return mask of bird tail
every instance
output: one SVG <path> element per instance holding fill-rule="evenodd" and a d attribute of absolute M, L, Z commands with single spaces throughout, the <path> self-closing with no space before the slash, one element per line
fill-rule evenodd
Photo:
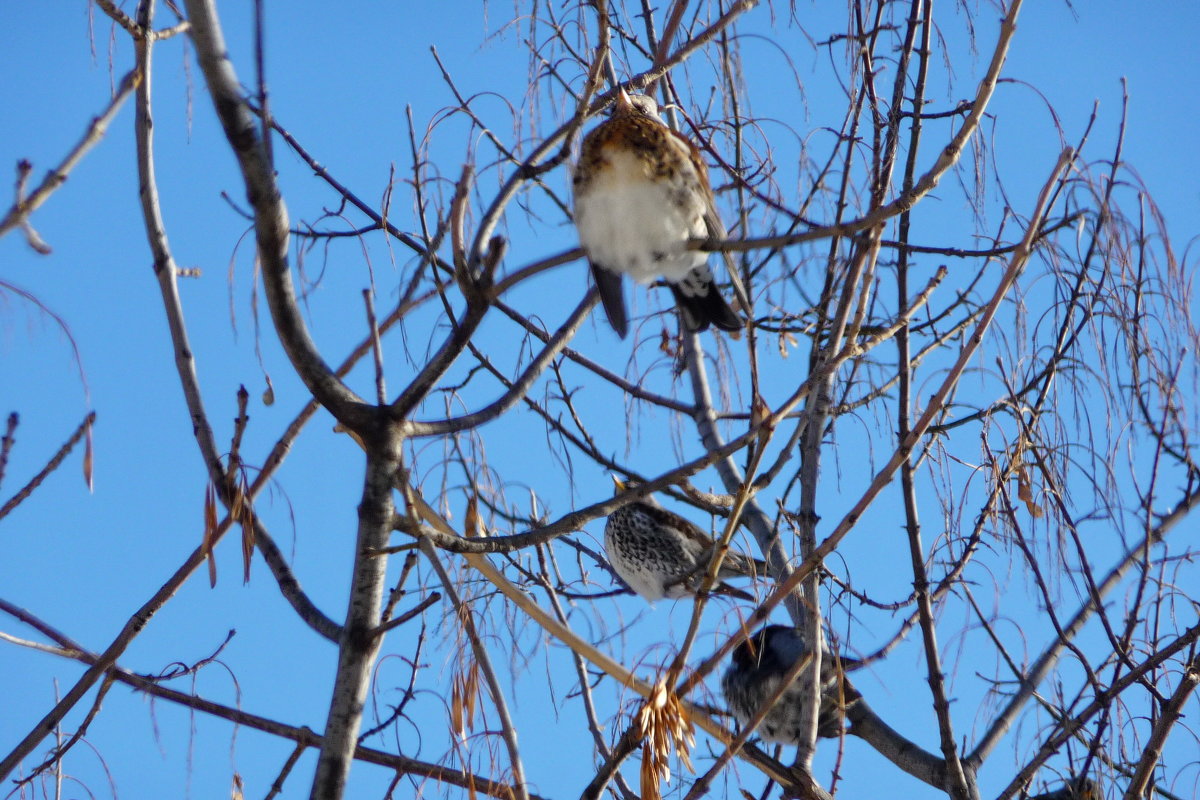
<path fill-rule="evenodd" d="M 711 324 L 722 330 L 729 331 L 738 331 L 744 327 L 744 323 L 727 303 L 714 285 L 710 284 L 705 292 L 688 296 L 676 284 L 669 284 L 675 298 L 685 329 L 689 332 L 699 332 L 707 329 Z"/>
<path fill-rule="evenodd" d="M 756 598 L 748 592 L 739 589 L 723 582 L 716 584 L 712 589 L 713 594 L 724 596 L 748 602 L 757 602 Z"/>
<path fill-rule="evenodd" d="M 735 576 L 750 577 L 759 579 L 771 577 L 765 562 L 731 549 L 727 552 L 723 562 L 720 577 L 731 577 Z"/>
<path fill-rule="evenodd" d="M 613 272 L 594 262 L 589 262 L 593 278 L 597 286 L 606 314 L 611 326 L 621 339 L 626 338 L 628 331 L 628 324 L 623 296 L 621 277 L 619 273 Z"/>

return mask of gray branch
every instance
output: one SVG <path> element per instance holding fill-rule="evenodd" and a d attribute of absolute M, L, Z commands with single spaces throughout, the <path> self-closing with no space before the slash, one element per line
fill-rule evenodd
<path fill-rule="evenodd" d="M 254 210 L 256 238 L 267 299 L 277 333 L 293 366 L 313 396 L 341 422 L 356 431 L 369 425 L 371 416 L 361 399 L 337 378 L 316 349 L 298 308 L 288 260 L 289 236 L 287 210 L 275 180 L 275 172 L 254 116 L 240 90 L 238 80 L 227 51 L 214 2 L 210 0 L 185 0 L 191 27 L 190 32 L 215 110 L 240 167 L 246 187 L 248 201 Z"/>

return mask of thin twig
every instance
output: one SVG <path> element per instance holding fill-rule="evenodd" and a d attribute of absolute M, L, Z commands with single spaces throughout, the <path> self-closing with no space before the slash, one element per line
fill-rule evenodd
<path fill-rule="evenodd" d="M 87 152 L 104 137 L 108 126 L 119 111 L 124 102 L 134 91 L 142 80 L 141 67 L 135 67 L 122 78 L 116 92 L 104 110 L 92 120 L 81 139 L 68 153 L 61 163 L 47 174 L 41 183 L 28 196 L 18 199 L 0 221 L 0 237 L 25 222 L 31 213 L 38 208 L 66 181 L 69 174 Z"/>
<path fill-rule="evenodd" d="M 1098 608 L 1103 599 L 1114 589 L 1130 568 L 1140 563 L 1152 546 L 1162 541 L 1166 534 L 1200 505 L 1200 489 L 1184 496 L 1169 513 L 1163 516 L 1159 523 L 1148 530 L 1143 539 L 1121 557 L 1063 628 L 1063 636 L 1057 637 L 1035 660 L 1022 680 L 1019 688 L 989 726 L 965 760 L 970 769 L 977 769 L 997 745 L 1015 721 L 1018 714 L 1053 668 L 1067 640 L 1075 637 Z"/>
<path fill-rule="evenodd" d="M 2 519 L 33 493 L 61 464 L 87 432 L 96 419 L 96 411 L 88 414 L 68 439 L 40 471 L 24 486 L 0 507 L 0 519 Z M 13 439 L 12 434 L 15 429 L 17 417 L 13 413 L 8 419 L 8 429 L 3 439 L 3 445 L 0 449 L 0 478 L 3 478 L 3 470 Z"/>
<path fill-rule="evenodd" d="M 385 404 L 387 400 L 386 384 L 384 370 L 381 338 L 373 301 L 373 290 L 364 288 L 363 295 L 367 317 L 372 354 L 374 358 L 376 393 L 377 402 L 381 405 Z"/>

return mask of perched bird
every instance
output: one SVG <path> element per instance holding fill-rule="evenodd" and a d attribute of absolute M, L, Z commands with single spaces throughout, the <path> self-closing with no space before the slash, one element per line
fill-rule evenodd
<path fill-rule="evenodd" d="M 765 626 L 735 648 L 730 666 L 722 677 L 722 691 L 729 709 L 740 725 L 746 725 L 767 698 L 775 692 L 788 671 L 809 652 L 809 647 L 794 628 L 775 624 Z M 822 695 L 818 715 L 818 737 L 835 738 L 841 734 L 846 709 L 862 696 L 845 680 L 844 670 L 854 668 L 861 663 L 854 659 L 837 658 L 827 652 L 822 659 L 821 672 Z M 799 729 L 802 689 L 797 681 L 786 689 L 756 730 L 765 741 L 796 745 L 801 738 Z"/>
<path fill-rule="evenodd" d="M 651 603 L 665 597 L 673 599 L 695 594 L 711 559 L 715 545 L 713 539 L 690 521 L 659 506 L 652 497 L 627 503 L 610 514 L 605 527 L 604 546 L 611 565 L 630 588 Z M 723 559 L 717 578 L 766 575 L 764 563 L 730 550 Z M 753 599 L 749 594 L 723 584 L 717 584 L 712 591 L 748 600 Z M 629 487 L 614 476 L 617 492 Z"/>
<path fill-rule="evenodd" d="M 1068 779 L 1064 786 L 1054 791 L 1048 792 L 1034 796 L 1030 796 L 1028 800 L 1103 800 L 1103 791 L 1097 782 L 1085 776 Z"/>
<path fill-rule="evenodd" d="M 653 98 L 643 95 L 629 95 L 622 89 L 618 91 L 612 117 L 595 128 L 583 139 L 580 158 L 573 175 L 575 221 L 581 246 L 585 250 L 610 323 L 621 339 L 627 335 L 628 326 L 620 276 L 625 273 L 643 285 L 663 278 L 673 292 L 685 329 L 702 332 L 712 324 L 726 331 L 740 330 L 744 325 L 717 290 L 707 263 L 708 253 L 685 248 L 689 239 L 725 236 L 716 213 L 706 167 L 695 144 L 662 122 Z"/>

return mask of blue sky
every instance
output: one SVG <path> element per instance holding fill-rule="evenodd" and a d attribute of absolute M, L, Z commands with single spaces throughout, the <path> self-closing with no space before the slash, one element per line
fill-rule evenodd
<path fill-rule="evenodd" d="M 131 102 L 105 137 L 31 221 L 54 253 L 39 257 L 14 232 L 0 241 L 0 413 L 19 412 L 21 425 L 0 493 L 2 503 L 38 469 L 90 410 L 96 410 L 94 492 L 84 486 L 77 451 L 32 499 L 0 523 L 0 595 L 99 650 L 200 540 L 205 479 L 171 362 L 171 351 L 138 210 Z M 486 94 L 476 107 L 505 139 L 542 134 L 511 109 L 528 100 L 528 57 L 501 4 L 371 4 L 268 3 L 268 65 L 274 113 L 326 167 L 367 201 L 378 205 L 393 165 L 400 183 L 411 177 L 406 105 L 421 137 L 429 132 L 432 190 L 448 197 L 466 152 L 486 149 L 459 119 L 439 120 L 453 99 L 428 48 L 434 45 L 464 95 Z M 1096 103 L 1099 117 L 1084 157 L 1095 162 L 1110 157 L 1121 113 L 1122 78 L 1130 98 L 1124 157 L 1152 192 L 1187 268 L 1200 207 L 1198 7 L 1188 4 L 1028 3 L 983 135 L 1013 207 L 1025 214 L 1063 144 L 1077 140 Z M 270 330 L 243 217 L 244 193 L 189 48 L 178 38 L 157 46 L 155 90 L 159 183 L 172 247 L 179 263 L 203 274 L 180 282 L 205 398 L 220 443 L 227 447 L 239 384 L 251 391 L 251 423 L 242 452 L 263 455 L 302 404 L 300 388 Z M 145 674 L 208 657 L 232 628 L 238 633 L 193 689 L 258 714 L 320 729 L 336 653 L 293 617 L 259 561 L 248 586 L 241 583 L 237 542 L 229 538 L 219 549 L 220 580 L 214 590 L 197 574 L 137 638 L 121 663 Z M 0 10 L 1 163 L 30 159 L 36 180 L 70 148 L 133 60 L 124 36 L 97 9 L 91 28 L 85 3 L 5 4 Z M 199 716 L 114 687 L 88 738 L 70 757 L 67 769 L 98 796 L 109 795 L 98 754 L 124 797 L 221 796 L 235 770 L 247 780 L 247 796 L 263 796 L 291 749 L 286 743 Z M 321 413 L 294 449 L 258 507 L 316 604 L 337 620 L 343 613 L 361 467 L 359 454 Z M 754 113 L 781 123 L 762 127 L 772 146 L 789 153 L 802 141 L 816 154 L 841 102 L 826 56 L 762 7 L 743 20 L 746 80 L 756 91 Z M 561 648 L 512 655 L 531 658 L 509 697 L 522 720 L 526 764 L 537 791 L 552 797 L 575 796 L 582 785 L 570 759 L 588 757 L 587 743 L 563 738 L 579 729 L 579 702 L 563 696 L 569 664 Z M 335 363 L 360 340 L 366 265 L 359 243 L 341 243 L 305 252 L 306 310 L 323 352 Z M 573 490 L 561 463 L 527 454 L 546 438 L 536 417 L 519 413 L 485 432 L 489 464 L 514 485 L 528 485 L 552 517 L 608 495 L 604 473 L 581 467 Z M 0 642 L 0 686 L 15 687 L 0 718 L 0 750 L 25 732 L 81 671 L 55 658 Z M 604 602 L 603 623 L 625 623 L 624 657 L 656 663 L 686 625 L 691 607 L 623 598 Z M 556 217 L 507 216 L 508 270 L 574 246 L 573 232 Z M 693 434 L 666 434 L 668 419 L 652 414 L 634 428 L 627 454 L 647 475 L 698 453 Z M 904 595 L 912 578 L 889 567 L 905 549 L 861 535 L 848 541 L 838 558 L 882 594 Z M 276 146 L 280 180 L 293 220 L 314 220 L 337 201 L 281 143 Z M 513 303 L 556 320 L 585 290 L 584 267 L 577 262 L 513 294 Z M 845 797 L 867 796 L 889 786 L 921 798 L 934 793 L 880 766 L 859 742 L 851 740 L 843 763 L 872 765 L 843 775 Z M 931 95 L 939 109 L 971 96 L 994 39 L 998 11 L 984 4 L 977 12 L 977 58 L 955 62 L 953 87 Z M 890 683 L 883 669 L 860 686 L 877 706 L 901 717 L 927 713 L 926 697 Z M 375 238 L 365 250 L 384 299 L 393 297 L 411 255 Z M 252 80 L 248 4 L 221 5 L 233 59 L 243 83 Z M 944 185 L 929 201 L 919 229 L 931 239 L 967 218 L 958 192 Z M 622 370 L 631 352 L 593 315 L 576 344 Z M 421 696 L 423 758 L 435 761 L 443 750 L 439 701 Z M 652 338 L 632 355 L 649 385 L 676 392 Z M 448 674 L 454 649 L 432 614 L 425 675 Z M 802 3 L 795 13 L 812 36 L 835 29 L 845 10 Z M 852 484 L 867 460 L 847 452 L 829 461 L 831 491 Z M 359 764 L 350 797 L 380 797 L 391 776 Z M 403 686 L 409 671 L 399 658 L 387 658 L 376 679 L 382 687 Z M 284 796 L 302 796 L 311 773 L 311 753 L 297 767 Z M 463 478 L 429 471 L 430 482 L 449 481 L 451 507 L 460 515 Z M 582 392 L 583 409 L 620 408 L 618 394 Z M 411 198 L 401 184 L 392 215 L 412 229 Z M 407 375 L 402 344 L 392 341 L 392 390 Z M 18 286 L 67 323 L 71 338 L 38 307 L 3 288 Z M 626 446 L 618 414 L 602 432 L 615 453 Z M 481 335 L 506 341 L 514 335 L 501 319 L 488 318 Z M 411 333 L 406 346 L 417 355 L 439 338 L 433 331 Z M 1000 756 L 984 785 L 999 790 L 1011 761 Z M 915 640 L 892 657 L 910 671 L 918 665 Z M 897 516 L 877 507 L 868 523 L 894 532 Z M 360 366 L 350 382 L 369 396 L 371 372 Z M 792 68 L 804 84 L 804 106 L 787 90 Z M 708 630 L 728 623 L 729 606 L 715 605 Z M 479 196 L 496 189 L 495 170 L 480 172 Z M 263 406 L 264 370 L 274 385 L 277 403 Z M 485 402 L 489 393 L 472 387 L 457 404 Z M 972 247 L 969 221 L 950 243 Z M 395 654 L 407 652 L 409 631 L 392 639 Z M 853 495 L 829 500 L 829 521 Z M 651 301 L 640 289 L 630 300 L 643 313 Z M 927 144 L 944 141 L 944 129 L 931 124 Z M 580 540 L 598 548 L 599 522 Z M 979 702 L 963 675 L 962 703 Z M 32 636 L 6 618 L 0 632 Z M 907 732 L 935 749 L 933 732 Z M 496 642 L 496 661 L 509 661 L 504 642 Z M 556 675 L 553 694 L 534 690 Z M 878 643 L 860 631 L 863 650 Z M 548 177 L 561 189 L 566 171 Z"/>

